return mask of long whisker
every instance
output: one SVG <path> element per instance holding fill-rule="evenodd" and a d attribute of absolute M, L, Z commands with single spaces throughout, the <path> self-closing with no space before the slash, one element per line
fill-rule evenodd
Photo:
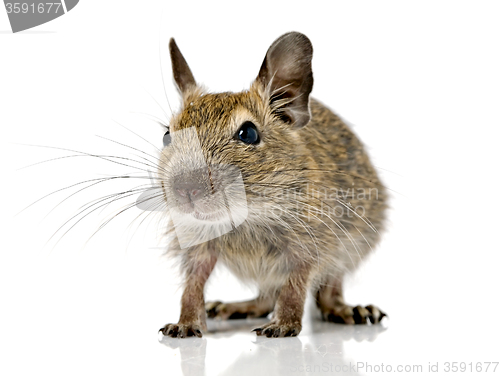
<path fill-rule="evenodd" d="M 377 232 L 377 230 L 373 224 L 365 217 L 360 215 L 347 204 L 342 200 L 338 198 L 336 198 L 332 199 L 334 200 L 351 212 L 359 218 L 366 224 L 375 232 Z M 318 186 L 318 187 L 322 187 L 326 189 L 331 188 L 321 184 L 313 180 L 309 179 L 302 178 L 302 181 L 303 180 Z M 311 195 L 310 195 L 310 197 L 315 197 Z"/>
<path fill-rule="evenodd" d="M 312 241 L 314 245 L 316 250 L 316 254 L 319 255 L 319 251 L 317 245 L 317 238 L 314 233 L 314 232 L 310 230 L 311 228 L 310 226 L 306 225 L 307 224 L 289 211 L 287 211 L 287 214 L 297 221 L 302 228 L 304 228 L 308 234 Z M 314 259 L 313 255 L 311 254 L 309 249 L 307 249 L 312 258 Z M 283 208 L 279 207 L 277 207 L 279 210 L 283 210 Z M 277 208 L 275 207 L 277 206 L 269 205 L 271 206 Z"/>
<path fill-rule="evenodd" d="M 281 173 L 286 174 L 287 172 L 292 173 L 302 172 L 306 173 L 310 171 L 329 173 L 348 176 L 352 177 L 369 182 L 371 184 L 382 187 L 388 189 L 387 187 L 380 183 L 356 174 L 351 173 L 343 170 L 337 169 L 333 170 L 329 169 L 316 169 L 304 167 L 302 168 L 286 169 L 280 170 L 260 172 L 253 175 L 268 174 L 277 174 Z M 392 191 L 396 193 L 398 192 Z"/>
<path fill-rule="evenodd" d="M 16 214 L 16 216 L 20 214 L 32 206 L 44 199 L 59 192 L 66 190 L 79 185 L 95 181 L 102 182 L 115 179 L 123 179 L 134 178 L 130 176 L 112 176 L 108 178 L 101 178 L 91 179 L 73 184 L 57 190 L 50 193 L 38 199 L 26 207 Z"/>
<path fill-rule="evenodd" d="M 132 168 L 136 168 L 142 171 L 149 172 L 148 170 L 117 161 L 116 161 L 111 158 L 122 160 L 126 160 L 130 161 L 156 169 L 158 167 L 155 165 L 152 166 L 144 162 L 135 160 L 130 158 L 113 156 L 111 155 L 102 155 L 87 153 L 75 150 L 65 148 L 49 146 L 42 145 L 24 144 L 18 144 L 20 145 L 34 147 L 46 148 L 71 152 L 81 154 L 85 156 L 94 157 L 100 159 L 102 159 L 115 164 L 121 165 Z"/>
<path fill-rule="evenodd" d="M 355 265 L 354 261 L 353 261 L 347 248 L 341 239 L 333 229 L 324 221 L 317 216 L 311 213 L 308 213 L 312 215 L 325 225 L 334 235 L 339 241 L 347 254 L 351 260 L 352 264 Z M 347 232 L 343 229 L 340 226 L 338 222 L 333 219 L 328 215 L 326 215 L 336 226 L 340 228 L 343 233 L 349 238 L 348 232 Z M 305 204 L 308 206 L 312 208 L 316 208 L 315 207 Z M 324 211 L 321 214 L 325 215 Z M 359 251 L 358 254 L 359 256 Z"/>
<path fill-rule="evenodd" d="M 173 114 L 172 108 L 171 108 L 167 93 L 166 88 L 163 71 L 162 57 L 161 50 L 161 24 L 160 22 L 159 29 L 159 47 L 158 45 L 159 51 L 160 69 L 162 80 L 163 88 L 165 96 L 166 99 L 171 113 Z M 162 10 L 162 17 L 163 15 L 163 8 Z M 162 18 L 161 16 L 160 19 Z"/>
<path fill-rule="evenodd" d="M 160 149 L 150 142 L 143 137 L 138 134 L 127 127 L 120 123 L 115 120 L 116 123 L 121 126 L 125 129 L 138 137 L 146 142 L 150 145 L 154 147 L 160 154 L 163 154 L 163 150 Z M 148 154 L 142 151 L 145 154 L 150 155 L 148 156 L 155 157 L 153 156 Z M 130 146 L 121 144 L 122 145 L 131 148 Z M 138 150 L 140 149 L 136 149 L 134 150 Z M 157 159 L 159 160 L 160 159 L 156 158 Z"/>
<path fill-rule="evenodd" d="M 159 162 L 162 162 L 159 158 L 149 154 L 143 151 L 133 147 L 105 137 L 100 136 L 96 136 L 103 139 L 114 143 L 131 149 L 139 152 L 146 155 L 147 156 L 154 158 Z M 143 159 L 149 163 L 147 164 L 153 168 L 155 168 L 162 169 L 159 163 L 155 165 L 155 162 L 150 160 L 147 158 L 139 156 L 136 156 Z M 158 148 L 157 150 L 161 153 L 161 152 Z"/>
<path fill-rule="evenodd" d="M 125 208 L 119 211 L 119 212 L 99 226 L 99 228 L 93 233 L 89 239 L 89 240 L 94 236 L 103 228 L 119 215 L 127 211 L 137 205 L 136 204 L 135 202 L 134 204 L 130 204 L 125 206 Z M 143 203 L 152 199 L 162 197 L 162 195 L 155 195 L 157 196 L 147 197 L 149 198 L 140 202 L 141 203 Z"/>
<path fill-rule="evenodd" d="M 63 203 L 76 195 L 81 192 L 92 187 L 93 186 L 121 178 L 123 177 L 111 177 L 109 178 L 104 178 L 99 181 L 93 183 L 74 192 L 66 197 L 52 208 L 45 216 L 43 219 L 44 219 L 49 215 L 58 207 Z M 137 179 L 148 179 L 148 177 L 125 177 L 128 179 L 134 178 Z M 149 185 L 146 187 L 150 187 Z"/>
<path fill-rule="evenodd" d="M 144 88 L 143 89 L 153 100 L 161 110 L 165 116 L 166 119 L 170 118 L 169 117 L 167 113 L 166 113 L 164 109 L 160 104 L 153 96 L 151 93 Z M 167 123 L 166 121 L 165 123 Z"/>
<path fill-rule="evenodd" d="M 75 218 L 83 214 L 83 212 L 88 210 L 93 206 L 98 205 L 93 209 L 89 211 L 75 222 L 69 229 L 65 231 L 61 237 L 54 246 L 55 247 L 65 235 L 84 219 L 91 214 L 102 207 L 108 204 L 108 202 L 100 203 L 109 199 L 108 197 L 95 203 L 73 216 L 69 219 L 55 231 L 53 235 L 48 239 L 47 243 L 51 241 L 53 237 Z M 113 197 L 112 202 L 133 196 L 138 192 L 130 189 L 129 191 L 121 192 L 112 196 Z M 134 204 L 131 206 L 135 206 L 135 202 Z"/>
<path fill-rule="evenodd" d="M 106 199 L 113 197 L 117 195 L 117 193 L 112 193 L 114 194 L 109 194 L 93 200 L 83 205 L 79 208 L 79 210 L 84 211 L 88 209 L 90 207 L 95 203 L 101 202 Z M 140 193 L 152 190 L 156 190 L 163 189 L 159 186 L 141 185 L 140 186 L 136 186 L 136 187 L 124 192 L 131 192 Z M 113 202 L 108 202 L 107 205 L 111 204 Z M 105 207 L 102 208 L 105 209 Z"/>
<path fill-rule="evenodd" d="M 131 240 L 135 235 L 138 229 L 143 226 L 144 221 L 150 218 L 150 216 L 158 216 L 158 215 L 161 210 L 160 208 L 164 207 L 166 209 L 165 203 L 163 199 L 158 199 L 153 202 L 153 204 L 152 209 L 145 215 L 143 214 L 147 213 L 144 211 L 138 214 L 131 222 L 127 227 L 127 231 L 132 231 L 132 225 L 142 216 L 143 216 L 142 220 L 140 222 L 137 226 L 135 230 L 130 237 Z M 151 222 L 146 226 L 146 230 L 148 229 L 151 224 Z M 128 248 L 128 244 L 127 244 L 127 250 Z"/>
<path fill-rule="evenodd" d="M 87 155 L 78 154 L 76 155 L 70 155 L 53 158 L 45 160 L 38 162 L 22 167 L 16 170 L 19 171 L 36 166 L 42 164 L 59 160 L 71 158 L 82 157 L 87 157 Z"/>
<path fill-rule="evenodd" d="M 360 248 L 353 236 L 349 232 L 341 222 L 337 221 L 324 211 L 317 208 L 311 205 L 306 202 L 300 202 L 303 206 L 307 206 L 314 209 L 331 220 L 343 233 L 349 240 L 353 245 L 354 249 L 358 255 L 361 260 Z M 322 220 L 316 216 L 315 217 L 319 220 L 326 226 L 330 229 L 330 230 L 337 238 L 341 243 L 344 249 L 348 255 L 354 266 L 355 264 L 350 255 L 345 245 L 335 232 L 335 231 Z M 326 205 L 329 206 L 317 197 L 311 195 L 307 195 L 309 200 L 317 200 Z M 272 186 L 281 187 L 280 185 L 266 184 L 258 184 L 256 185 Z M 376 232 L 377 230 L 369 225 L 367 221 L 363 221 Z M 352 224 L 356 229 L 359 233 L 359 229 L 353 224 Z M 368 243 L 365 237 L 363 237 L 367 243 Z M 343 220 L 347 223 L 348 221 Z"/>
<path fill-rule="evenodd" d="M 143 112 L 133 111 L 129 111 L 129 113 L 133 114 L 142 115 L 148 117 L 154 122 L 155 122 L 163 128 L 166 129 L 169 127 L 167 122 L 160 118 L 156 116 Z"/>
<path fill-rule="evenodd" d="M 339 199 L 334 198 L 334 200 L 343 206 L 359 218 L 375 232 L 377 232 L 377 230 L 373 224 L 366 218 L 364 218 L 361 216 L 354 210 L 342 201 Z M 291 188 L 289 187 L 291 186 L 282 184 L 262 183 L 252 183 L 252 185 L 262 186 L 266 186 L 282 188 L 286 187 L 287 188 Z M 301 192 L 301 194 L 306 194 L 309 198 L 317 200 L 324 204 L 332 209 L 334 209 L 333 207 L 324 201 L 320 199 L 319 198 L 307 193 Z"/>

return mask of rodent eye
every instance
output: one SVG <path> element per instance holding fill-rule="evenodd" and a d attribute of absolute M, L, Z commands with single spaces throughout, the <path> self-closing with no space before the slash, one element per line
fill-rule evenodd
<path fill-rule="evenodd" d="M 244 122 L 237 133 L 237 135 L 238 139 L 247 144 L 257 144 L 260 142 L 260 138 L 256 127 L 252 122 L 248 121 Z"/>
<path fill-rule="evenodd" d="M 171 138 L 169 130 L 166 130 L 168 131 L 164 134 L 163 139 L 163 146 L 165 147 L 170 144 L 171 140 Z"/>

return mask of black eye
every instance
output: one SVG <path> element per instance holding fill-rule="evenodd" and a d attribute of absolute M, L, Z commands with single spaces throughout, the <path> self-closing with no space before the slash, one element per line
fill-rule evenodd
<path fill-rule="evenodd" d="M 169 130 L 166 130 L 168 131 L 164 134 L 163 139 L 163 146 L 165 147 L 170 144 L 171 140 L 171 138 Z"/>
<path fill-rule="evenodd" d="M 238 139 L 245 143 L 250 144 L 258 144 L 260 141 L 259 135 L 256 127 L 252 122 L 248 121 L 242 125 L 237 133 L 237 135 Z"/>

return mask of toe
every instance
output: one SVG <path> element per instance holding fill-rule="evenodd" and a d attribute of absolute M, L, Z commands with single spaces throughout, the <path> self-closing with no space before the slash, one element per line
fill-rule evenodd
<path fill-rule="evenodd" d="M 269 338 L 287 337 L 291 337 L 296 336 L 300 333 L 301 329 L 301 325 L 296 323 L 288 324 L 283 324 L 269 323 L 267 325 L 253 329 L 257 335 L 261 336 L 265 336 Z"/>
<path fill-rule="evenodd" d="M 202 331 L 200 325 L 188 324 L 184 325 L 174 324 L 168 324 L 160 330 L 164 336 L 168 336 L 174 338 L 183 338 L 195 336 L 198 337 L 202 337 Z"/>
<path fill-rule="evenodd" d="M 375 324 L 380 322 L 383 318 L 384 317 L 388 316 L 387 315 L 377 307 L 373 305 L 369 305 L 365 307 L 370 313 L 369 318 L 372 324 Z"/>
<path fill-rule="evenodd" d="M 353 317 L 355 324 L 365 324 L 367 323 L 367 319 L 370 314 L 370 313 L 367 309 L 359 305 L 353 308 Z"/>
<path fill-rule="evenodd" d="M 222 302 L 218 301 L 214 301 L 216 302 L 209 302 L 205 304 L 205 310 L 207 314 L 207 317 L 212 318 L 216 317 L 217 316 L 218 308 L 221 304 L 222 306 Z"/>

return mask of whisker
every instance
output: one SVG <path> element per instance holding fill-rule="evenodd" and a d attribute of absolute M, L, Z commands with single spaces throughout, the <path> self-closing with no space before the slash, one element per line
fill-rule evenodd
<path fill-rule="evenodd" d="M 85 218 L 102 207 L 108 204 L 108 201 L 99 205 L 84 215 L 75 222 L 69 229 L 65 231 L 61 237 L 54 246 L 55 247 L 69 231 L 70 231 Z M 102 200 L 81 211 L 80 211 L 69 219 L 55 231 L 53 235 L 48 239 L 47 243 L 49 243 L 57 233 L 61 231 L 63 227 L 65 227 L 70 222 L 77 217 L 83 214 L 83 212 L 89 209 L 93 206 L 96 205 L 102 201 L 106 200 L 110 197 Z M 137 192 L 130 193 L 130 191 L 125 191 L 114 195 L 112 201 L 115 202 L 122 199 L 134 196 Z M 134 203 L 132 206 L 136 205 Z"/>
<path fill-rule="evenodd" d="M 103 178 L 91 179 L 73 184 L 69 186 L 59 189 L 48 194 L 38 199 L 23 209 L 14 216 L 16 216 L 20 214 L 32 206 L 44 199 L 59 192 L 69 189 L 76 186 L 90 182 L 97 181 L 103 181 L 124 178 L 122 179 L 131 178 L 130 176 L 113 176 L 109 178 Z"/>
<path fill-rule="evenodd" d="M 333 200 L 337 202 L 355 215 L 368 225 L 374 232 L 377 232 L 377 229 L 375 227 L 368 218 L 365 217 L 360 215 L 356 211 L 343 201 L 342 200 L 338 198 L 334 198 Z M 310 183 L 315 184 L 320 187 L 326 188 L 330 188 L 332 187 L 327 187 L 315 181 L 309 179 L 305 179 Z M 266 183 L 251 183 L 255 185 L 261 185 Z M 310 197 L 316 197 L 309 194 L 307 195 Z M 324 201 L 320 200 L 320 201 L 324 203 Z M 292 188 L 290 187 L 288 186 L 288 188 Z M 303 194 L 302 191 L 301 194 Z"/>
<path fill-rule="evenodd" d="M 159 29 L 159 46 L 158 44 L 159 51 L 160 69 L 163 87 L 164 93 L 171 113 L 173 114 L 172 108 L 171 108 L 167 93 L 166 88 L 163 71 L 162 57 L 161 50 L 161 24 L 160 22 Z M 162 17 L 163 15 L 163 8 L 162 10 Z"/>
<path fill-rule="evenodd" d="M 305 206 L 309 206 L 328 218 L 338 227 L 349 240 L 353 245 L 354 249 L 358 255 L 361 260 L 361 256 L 359 246 L 353 237 L 341 222 L 335 220 L 327 213 L 311 205 L 306 202 L 295 200 Z M 354 262 L 351 257 L 345 245 L 335 232 L 322 220 L 315 216 L 317 218 L 327 226 L 342 244 L 342 245 L 350 258 L 354 266 Z M 326 205 L 332 207 L 323 201 L 316 197 L 309 194 L 307 194 L 308 198 L 312 200 L 317 200 Z M 271 186 L 278 187 L 280 188 L 285 185 L 274 184 L 256 183 L 256 185 Z M 364 222 L 377 233 L 377 231 L 374 227 L 370 226 L 365 220 Z M 289 210 L 286 214 L 290 214 Z M 355 225 L 353 226 L 359 231 Z M 281 209 L 284 210 L 285 206 Z M 344 222 L 347 222 L 344 218 Z M 364 219 L 360 217 L 360 219 Z"/>
<path fill-rule="evenodd" d="M 98 181 L 78 190 L 75 192 L 69 195 L 57 204 L 46 214 L 42 220 L 46 218 L 48 216 L 58 207 L 63 203 L 76 195 L 81 192 L 94 186 L 105 182 L 109 182 L 109 181 L 118 179 L 123 177 L 112 177 L 110 178 L 104 179 L 104 178 L 99 181 Z M 129 178 L 140 178 L 138 177 L 126 177 Z M 149 185 L 146 187 L 150 187 Z M 148 188 L 144 189 L 147 190 Z M 82 207 L 85 206 L 84 204 Z"/>
<path fill-rule="evenodd" d="M 46 160 L 34 163 L 20 168 L 15 171 L 21 171 L 21 170 L 29 168 L 42 164 L 58 160 L 72 158 L 81 157 L 85 157 L 88 155 L 83 155 L 80 154 L 76 155 L 72 155 L 64 156 L 53 158 Z"/>
<path fill-rule="evenodd" d="M 96 136 L 103 139 L 114 143 L 131 149 L 137 151 L 155 159 L 159 162 L 161 162 L 162 161 L 158 158 L 143 151 L 133 147 L 105 137 L 100 136 Z M 149 163 L 151 163 L 147 165 L 155 169 L 162 169 L 159 163 L 155 165 L 155 162 L 150 160 L 144 157 L 138 156 L 136 156 L 145 160 Z M 162 152 L 158 149 L 156 150 L 159 150 L 161 154 Z M 162 172 L 166 172 L 168 171 L 164 171 Z"/>
<path fill-rule="evenodd" d="M 75 150 L 65 148 L 49 146 L 44 145 L 24 144 L 18 144 L 20 145 L 34 147 L 46 148 L 65 151 L 69 151 L 75 153 L 81 154 L 85 156 L 94 157 L 100 159 L 102 159 L 115 164 L 121 165 L 132 168 L 136 168 L 142 171 L 148 172 L 150 171 L 136 166 L 132 166 L 125 163 L 119 162 L 112 159 L 111 158 L 122 160 L 126 160 L 130 161 L 156 169 L 158 166 L 152 166 L 144 162 L 135 160 L 130 158 L 114 156 L 110 155 L 102 155 L 87 153 Z"/>
<path fill-rule="evenodd" d="M 154 98 L 152 94 L 144 88 L 143 89 L 153 100 L 161 110 L 165 116 L 166 119 L 170 118 L 158 101 Z M 169 122 L 164 122 L 167 123 Z"/>
<path fill-rule="evenodd" d="M 134 111 L 129 111 L 129 113 L 133 114 L 142 115 L 151 118 L 151 120 L 155 122 L 163 128 L 166 129 L 169 127 L 167 122 L 162 119 L 158 117 L 147 113 Z"/>
<path fill-rule="evenodd" d="M 160 149 L 153 144 L 149 141 L 144 138 L 124 125 L 120 123 L 115 120 L 116 123 L 121 126 L 125 129 L 138 137 L 146 142 L 150 145 L 154 147 L 160 154 L 163 154 L 163 150 Z M 143 152 L 143 153 L 152 157 L 155 157 L 151 155 L 146 153 L 143 151 L 138 149 L 134 149 L 142 152 Z M 121 145 L 129 147 L 131 147 L 127 145 L 121 144 Z M 156 159 L 160 160 L 157 158 L 156 158 Z"/>
<path fill-rule="evenodd" d="M 127 211 L 137 205 L 136 204 L 136 203 L 133 204 L 125 205 L 125 209 L 123 209 L 121 210 L 112 217 L 104 222 L 104 223 L 100 225 L 98 229 L 93 233 L 89 239 L 89 240 L 95 235 L 103 228 L 119 215 Z M 141 203 L 143 203 L 152 199 L 161 197 L 161 195 L 157 195 L 142 201 Z"/>

